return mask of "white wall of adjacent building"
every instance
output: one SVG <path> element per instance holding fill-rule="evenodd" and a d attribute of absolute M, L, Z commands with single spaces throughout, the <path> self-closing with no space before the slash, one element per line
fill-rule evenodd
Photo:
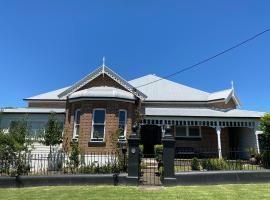
<path fill-rule="evenodd" d="M 28 120 L 31 127 L 31 137 L 34 139 L 38 138 L 40 134 L 43 130 L 47 122 L 50 115 L 50 113 L 36 114 L 38 113 L 33 114 L 17 113 L 1 113 L 0 118 L 0 127 L 4 132 L 8 132 L 9 130 L 10 125 L 12 121 L 16 121 L 20 120 L 24 118 Z M 42 143 L 36 141 L 31 145 L 33 146 L 32 153 L 37 154 L 48 154 L 49 152 L 49 147 L 42 144 Z M 62 127 L 64 126 L 64 122 L 65 116 L 64 114 L 56 114 L 57 117 Z M 57 147 L 58 149 L 61 147 Z"/>

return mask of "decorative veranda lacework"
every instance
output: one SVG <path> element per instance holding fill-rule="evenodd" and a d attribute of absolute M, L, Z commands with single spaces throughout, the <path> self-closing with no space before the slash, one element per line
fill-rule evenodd
<path fill-rule="evenodd" d="M 247 120 L 240 120 L 242 119 L 237 120 L 229 119 L 219 120 L 215 119 L 211 120 L 203 119 L 180 119 L 182 120 L 176 119 L 145 119 L 141 121 L 142 125 L 170 125 L 189 126 L 199 126 L 218 127 L 241 127 L 256 128 L 254 127 L 258 126 L 258 120 L 251 120 L 253 119 Z"/>
<path fill-rule="evenodd" d="M 14 156 L 4 156 L 0 157 L 0 176 L 9 176 L 16 175 L 19 164 L 20 166 L 22 175 L 44 175 L 67 174 L 106 174 L 126 172 L 127 168 L 127 157 L 126 153 L 113 153 L 111 152 L 105 153 L 95 153 L 79 155 L 78 159 L 71 159 L 70 155 L 64 153 L 44 154 L 25 154 Z"/>

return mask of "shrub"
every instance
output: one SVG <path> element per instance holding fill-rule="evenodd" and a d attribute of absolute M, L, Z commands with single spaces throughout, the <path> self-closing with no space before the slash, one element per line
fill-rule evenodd
<path fill-rule="evenodd" d="M 163 145 L 154 145 L 154 147 L 155 157 L 158 162 L 161 162 L 162 161 L 163 149 Z"/>
<path fill-rule="evenodd" d="M 269 169 L 270 167 L 270 151 L 265 151 L 264 153 L 263 151 L 262 158 L 262 163 L 265 168 Z"/>
<path fill-rule="evenodd" d="M 142 154 L 143 154 L 144 150 L 144 146 L 143 145 L 139 145 L 139 153 Z"/>
<path fill-rule="evenodd" d="M 254 157 L 257 152 L 257 150 L 253 147 L 249 148 L 248 147 L 248 152 L 250 157 Z"/>
<path fill-rule="evenodd" d="M 234 162 L 235 161 L 229 162 L 227 162 L 227 169 L 239 170 L 243 170 L 243 165 L 241 161 L 242 160 L 237 160 Z"/>
<path fill-rule="evenodd" d="M 191 169 L 194 170 L 200 170 L 201 166 L 200 168 L 200 163 L 198 159 L 198 157 L 197 159 L 196 157 L 192 159 L 191 162 Z"/>
<path fill-rule="evenodd" d="M 260 164 L 262 161 L 262 154 L 261 153 L 257 153 L 255 154 L 256 164 Z"/>
<path fill-rule="evenodd" d="M 203 161 L 202 164 L 203 169 L 210 170 L 225 170 L 229 168 L 229 166 L 227 162 L 223 159 L 207 159 Z"/>
<path fill-rule="evenodd" d="M 154 145 L 154 148 L 155 154 L 162 154 L 163 152 L 163 145 L 161 144 L 157 144 L 159 145 Z"/>
<path fill-rule="evenodd" d="M 77 142 L 73 142 L 71 145 L 72 148 L 71 151 L 69 158 L 69 162 L 67 163 L 72 173 L 73 173 L 78 169 L 80 162 L 80 157 L 79 159 L 80 152 L 79 147 Z"/>
<path fill-rule="evenodd" d="M 160 176 L 160 179 L 163 180 L 164 178 L 164 168 L 162 165 L 160 168 L 159 166 L 158 172 Z"/>
<path fill-rule="evenodd" d="M 270 143 L 270 113 L 266 113 L 261 119 L 260 128 L 261 131 L 263 131 L 263 134 L 260 135 L 260 145 L 261 149 L 263 149 L 265 150 L 269 149 Z"/>
<path fill-rule="evenodd" d="M 104 174 L 115 173 L 119 173 L 121 168 L 120 166 L 115 163 L 110 163 L 102 165 L 96 164 L 97 163 L 93 163 L 91 164 L 86 166 L 82 166 L 79 168 L 79 172 L 83 174 Z"/>

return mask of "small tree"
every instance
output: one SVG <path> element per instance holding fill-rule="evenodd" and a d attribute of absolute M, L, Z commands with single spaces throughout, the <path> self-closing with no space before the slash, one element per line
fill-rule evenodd
<path fill-rule="evenodd" d="M 74 170 L 78 168 L 80 163 L 80 157 L 79 159 L 80 151 L 80 150 L 77 142 L 73 142 L 71 145 L 72 148 L 71 151 L 69 158 L 70 162 L 69 161 L 71 171 L 74 172 Z"/>
<path fill-rule="evenodd" d="M 262 150 L 262 162 L 265 168 L 270 168 L 270 113 L 266 113 L 261 119 L 260 128 L 262 130 L 263 134 L 261 136 L 260 143 Z"/>
<path fill-rule="evenodd" d="M 263 133 L 261 136 L 261 139 L 260 144 L 262 149 L 266 150 L 266 149 L 270 150 L 269 147 L 270 149 L 270 113 L 266 113 L 261 119 L 260 128 Z"/>
<path fill-rule="evenodd" d="M 58 120 L 55 113 L 51 113 L 49 117 L 48 121 L 46 125 L 42 143 L 47 146 L 50 146 L 50 156 L 52 152 L 52 146 L 54 146 L 62 143 L 62 129 Z"/>
<path fill-rule="evenodd" d="M 14 175 L 20 175 L 25 173 L 29 170 L 29 166 L 26 162 L 26 153 L 30 152 L 31 150 L 31 142 L 32 144 L 30 137 L 30 127 L 28 123 L 27 119 L 26 117 L 21 120 L 11 122 L 8 134 L 4 133 L 0 130 L 0 156 L 4 161 L 5 159 L 5 164 L 4 168 L 9 169 L 10 165 L 13 164 L 14 168 L 13 176 Z"/>

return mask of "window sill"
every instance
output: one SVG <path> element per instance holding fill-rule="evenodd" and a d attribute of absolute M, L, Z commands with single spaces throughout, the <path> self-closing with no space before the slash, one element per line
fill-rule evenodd
<path fill-rule="evenodd" d="M 106 142 L 104 141 L 94 141 L 90 140 L 92 141 L 88 142 L 88 147 L 105 147 L 106 146 Z"/>
<path fill-rule="evenodd" d="M 126 144 L 127 142 L 127 140 L 125 139 L 118 139 L 118 144 Z"/>
<path fill-rule="evenodd" d="M 201 135 L 200 137 L 177 137 L 176 135 L 175 140 L 182 140 L 195 141 L 201 141 L 202 139 Z"/>

